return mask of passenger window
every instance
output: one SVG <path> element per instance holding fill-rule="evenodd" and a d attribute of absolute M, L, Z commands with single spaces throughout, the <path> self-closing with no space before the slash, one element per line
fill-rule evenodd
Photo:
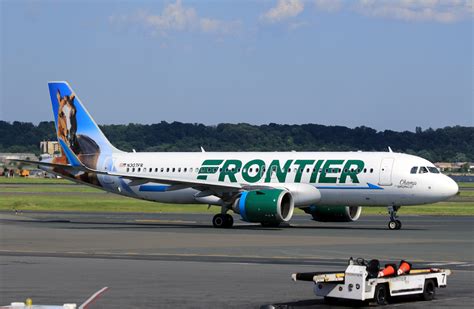
<path fill-rule="evenodd" d="M 193 168 L 190 168 L 189 171 L 192 172 L 193 172 Z"/>
<path fill-rule="evenodd" d="M 129 168 L 127 167 L 126 171 L 129 172 Z"/>
<path fill-rule="evenodd" d="M 152 168 L 149 168 L 149 172 L 151 173 L 152 172 Z"/>
<path fill-rule="evenodd" d="M 374 171 L 372 167 L 370 170 L 370 173 L 374 173 L 372 172 Z"/>
<path fill-rule="evenodd" d="M 309 167 L 308 169 L 307 167 L 306 172 L 309 173 L 310 171 Z"/>
<path fill-rule="evenodd" d="M 170 168 L 166 168 L 166 172 L 169 172 Z"/>
<path fill-rule="evenodd" d="M 141 170 L 141 168 L 137 168 L 139 169 L 136 171 L 140 172 Z"/>
<path fill-rule="evenodd" d="M 176 168 L 172 168 L 172 172 L 175 172 Z"/>
<path fill-rule="evenodd" d="M 291 172 L 291 168 L 289 168 L 288 170 L 289 174 Z"/>
<path fill-rule="evenodd" d="M 367 173 L 367 169 L 365 167 L 363 171 L 365 173 Z"/>
<path fill-rule="evenodd" d="M 187 168 L 184 168 L 184 172 L 187 172 Z"/>
<path fill-rule="evenodd" d="M 416 174 L 418 169 L 418 167 L 416 166 L 414 167 L 412 167 L 410 173 L 412 174 Z"/>
<path fill-rule="evenodd" d="M 419 173 L 421 174 L 428 173 L 428 172 L 427 168 L 422 166 L 421 168 L 420 166 Z"/>

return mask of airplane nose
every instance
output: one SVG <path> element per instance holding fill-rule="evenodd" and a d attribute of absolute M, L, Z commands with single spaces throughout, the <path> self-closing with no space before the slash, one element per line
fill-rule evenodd
<path fill-rule="evenodd" d="M 446 195 L 450 197 L 455 195 L 458 193 L 459 189 L 458 184 L 451 178 L 447 176 L 446 175 L 447 179 L 445 186 L 445 189 Z"/>

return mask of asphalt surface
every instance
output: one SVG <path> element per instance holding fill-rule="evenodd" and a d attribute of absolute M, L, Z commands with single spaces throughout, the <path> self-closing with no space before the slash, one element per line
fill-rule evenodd
<path fill-rule="evenodd" d="M 278 308 L 328 308 L 322 300 L 313 295 L 311 283 L 290 281 L 290 275 L 295 272 L 344 270 L 349 257 L 377 258 L 385 262 L 397 262 L 401 259 L 409 260 L 417 267 L 439 267 L 453 269 L 446 289 L 438 289 L 437 298 L 431 302 L 421 302 L 414 298 L 400 299 L 390 306 L 403 308 L 448 307 L 469 308 L 473 306 L 472 285 L 474 281 L 474 217 L 446 217 L 412 216 L 402 217 L 403 229 L 399 231 L 390 231 L 386 229 L 387 217 L 366 216 L 353 223 L 319 223 L 310 221 L 308 216 L 296 216 L 289 227 L 270 229 L 242 222 L 235 216 L 236 224 L 234 229 L 218 230 L 212 228 L 209 215 L 187 214 L 141 214 L 23 213 L 18 215 L 2 212 L 0 216 L 0 305 L 31 297 L 35 303 L 60 304 L 71 302 L 80 304 L 91 294 L 105 286 L 111 288 L 90 308 L 171 308 L 182 307 L 205 308 L 259 308 L 270 304 Z M 341 302 L 334 307 L 350 307 L 356 304 Z"/>

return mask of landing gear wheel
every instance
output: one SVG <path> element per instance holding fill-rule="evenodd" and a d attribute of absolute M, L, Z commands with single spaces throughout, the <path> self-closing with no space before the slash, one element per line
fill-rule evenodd
<path fill-rule="evenodd" d="M 391 230 L 397 230 L 401 229 L 402 224 L 400 220 L 393 220 L 388 223 L 388 228 Z"/>
<path fill-rule="evenodd" d="M 377 304 L 380 305 L 386 305 L 389 294 L 388 296 L 388 291 L 386 285 L 382 284 L 378 284 L 375 289 L 374 298 Z"/>
<path fill-rule="evenodd" d="M 214 227 L 217 228 L 229 228 L 233 226 L 234 221 L 232 216 L 228 214 L 216 214 L 213 218 L 212 222 Z"/>
<path fill-rule="evenodd" d="M 397 212 L 400 208 L 400 206 L 388 206 L 388 210 L 390 217 L 390 221 L 388 224 L 388 228 L 391 230 L 397 230 L 401 229 L 402 224 L 400 220 L 397 219 Z"/>
<path fill-rule="evenodd" d="M 233 217 L 229 214 L 225 214 L 224 217 L 225 224 L 224 227 L 227 228 L 231 228 L 233 225 L 234 221 Z"/>
<path fill-rule="evenodd" d="M 390 221 L 388 224 L 388 228 L 391 230 L 395 230 L 397 226 L 396 222 L 394 221 Z"/>
<path fill-rule="evenodd" d="M 395 220 L 396 224 L 396 228 L 397 230 L 401 229 L 402 225 L 401 221 L 399 220 Z"/>
<path fill-rule="evenodd" d="M 213 218 L 212 222 L 214 227 L 217 228 L 224 228 L 226 223 L 226 221 L 224 215 L 220 214 L 216 214 Z"/>
<path fill-rule="evenodd" d="M 433 280 L 425 280 L 424 288 L 423 290 L 422 299 L 426 301 L 430 301 L 434 299 L 435 295 L 436 288 L 435 284 Z"/>

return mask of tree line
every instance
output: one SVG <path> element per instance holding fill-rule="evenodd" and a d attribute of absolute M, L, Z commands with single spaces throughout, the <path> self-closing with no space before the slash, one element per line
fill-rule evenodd
<path fill-rule="evenodd" d="M 244 123 L 234 124 L 221 124 L 214 126 L 175 122 L 163 122 L 152 124 L 105 125 L 100 126 L 104 133 L 117 148 L 126 151 L 134 150 L 139 151 L 200 151 L 201 145 L 207 151 L 358 151 L 387 151 L 389 145 L 395 151 L 418 155 L 434 162 L 446 161 L 451 162 L 459 162 L 474 161 L 474 127 L 466 127 L 458 126 L 423 130 L 418 126 L 414 132 L 407 131 L 399 132 L 389 130 L 379 131 L 364 126 L 353 128 L 341 126 L 329 126 L 314 124 L 291 125 L 281 124 L 253 125 Z M 31 152 L 39 155 L 39 142 L 45 140 L 56 140 L 55 126 L 53 121 L 36 124 L 25 122 L 12 122 L 0 121 L 0 152 Z"/>

